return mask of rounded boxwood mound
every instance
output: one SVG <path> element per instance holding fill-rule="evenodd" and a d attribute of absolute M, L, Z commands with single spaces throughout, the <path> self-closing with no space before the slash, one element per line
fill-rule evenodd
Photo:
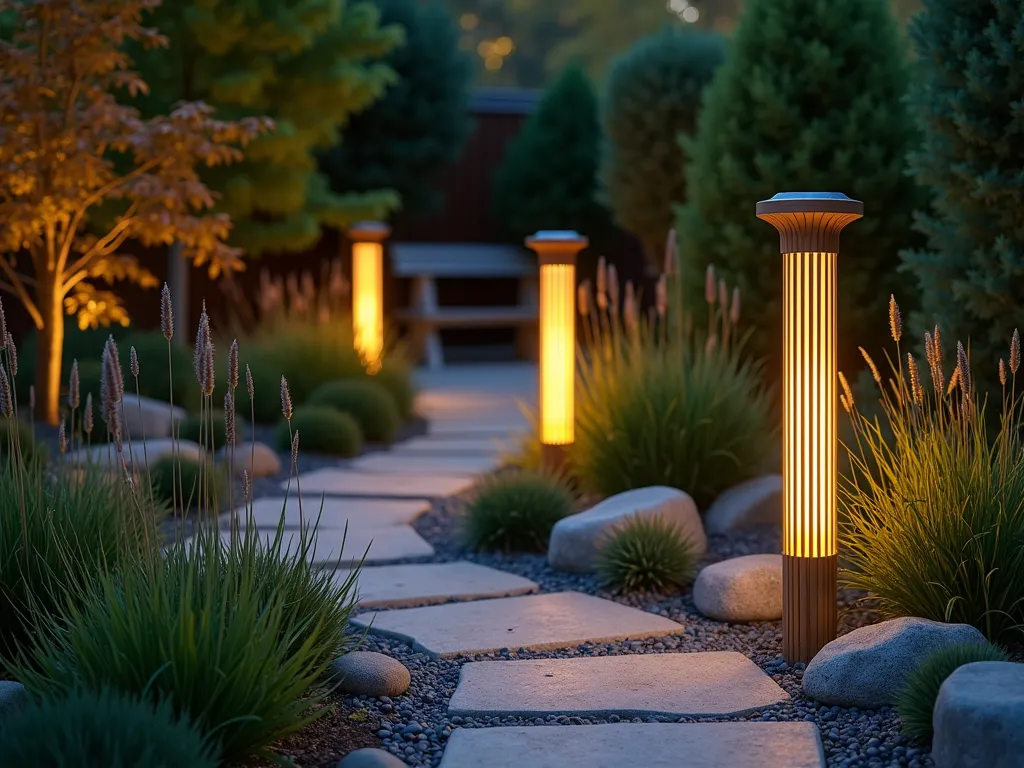
<path fill-rule="evenodd" d="M 350 415 L 358 424 L 365 439 L 371 442 L 392 443 L 401 425 L 401 417 L 393 396 L 380 385 L 368 379 L 340 379 L 322 385 L 313 392 L 308 401 L 309 406 L 326 406 Z"/>
<path fill-rule="evenodd" d="M 291 450 L 291 434 L 297 431 L 300 435 L 299 440 L 300 449 L 348 458 L 356 455 L 362 450 L 363 438 L 359 425 L 353 417 L 328 406 L 301 406 L 294 411 L 289 430 L 289 422 L 285 420 L 280 421 L 276 429 L 275 440 L 279 450 L 287 451 Z"/>

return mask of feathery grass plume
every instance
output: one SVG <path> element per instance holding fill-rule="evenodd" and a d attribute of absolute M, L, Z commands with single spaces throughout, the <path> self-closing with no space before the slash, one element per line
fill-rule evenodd
<path fill-rule="evenodd" d="M 9 363 L 12 376 L 16 377 L 18 374 L 18 352 L 13 337 L 9 332 L 6 337 L 9 359 Z"/>
<path fill-rule="evenodd" d="M 0 414 L 8 418 L 12 417 L 13 411 L 13 405 L 10 386 L 6 371 L 3 366 L 0 366 Z"/>
<path fill-rule="evenodd" d="M 225 393 L 224 402 L 225 426 L 225 441 L 226 445 L 231 446 L 235 445 L 236 439 L 236 418 L 233 392 L 229 390 Z"/>
<path fill-rule="evenodd" d="M 597 281 L 596 294 L 596 302 L 599 309 L 603 311 L 607 310 L 608 304 L 607 289 L 608 291 L 607 265 L 605 256 L 599 258 L 596 277 Z"/>
<path fill-rule="evenodd" d="M 952 374 L 945 393 L 946 397 L 950 397 L 958 384 L 960 375 L 958 367 L 955 367 Z"/>
<path fill-rule="evenodd" d="M 724 313 L 728 313 L 728 307 L 729 295 L 728 288 L 724 279 L 719 279 L 718 284 L 718 301 Z"/>
<path fill-rule="evenodd" d="M 729 317 L 731 325 L 738 325 L 741 313 L 741 294 L 738 286 L 733 288 L 732 301 L 730 307 Z"/>
<path fill-rule="evenodd" d="M 972 385 L 968 359 L 964 348 L 961 341 L 957 341 L 957 368 L 961 390 L 965 397 L 970 397 L 972 393 Z"/>
<path fill-rule="evenodd" d="M 84 432 L 88 435 L 90 435 L 94 427 L 94 410 L 93 405 L 92 394 L 91 392 L 86 395 L 85 407 L 83 415 L 83 420 L 82 424 Z"/>
<path fill-rule="evenodd" d="M 589 281 L 584 281 L 578 286 L 577 295 L 577 302 L 579 314 L 583 317 L 587 317 L 589 313 L 588 294 L 587 290 L 589 285 Z"/>
<path fill-rule="evenodd" d="M 924 393 L 920 374 L 916 360 L 912 354 L 908 352 L 907 356 L 910 386 L 911 398 L 915 405 L 919 406 L 923 406 L 924 402 Z"/>
<path fill-rule="evenodd" d="M 659 279 L 656 285 L 656 312 L 659 317 L 663 317 L 666 315 L 668 303 L 667 282 L 667 274 L 662 274 Z"/>
<path fill-rule="evenodd" d="M 299 445 L 299 432 L 297 428 L 292 436 L 291 445 L 291 459 L 293 466 L 297 465 Z"/>
<path fill-rule="evenodd" d="M 193 354 L 193 365 L 196 378 L 201 387 L 203 382 L 203 370 L 205 366 L 205 353 L 204 346 L 207 335 L 205 330 L 208 329 L 206 308 L 204 300 L 202 308 L 200 319 L 196 334 L 196 339 Z"/>
<path fill-rule="evenodd" d="M 669 232 L 667 237 L 663 270 L 664 274 L 668 276 L 674 275 L 677 270 L 678 264 L 678 243 L 676 230 L 673 227 Z"/>
<path fill-rule="evenodd" d="M 891 334 L 894 341 L 899 342 L 902 335 L 902 317 L 900 311 L 893 294 L 891 293 L 889 303 L 889 321 Z"/>
<path fill-rule="evenodd" d="M 247 392 L 250 402 L 252 402 L 255 394 L 255 391 L 253 377 L 249 366 L 247 363 L 245 376 L 246 380 L 246 386 Z"/>
<path fill-rule="evenodd" d="M 130 350 L 130 370 L 134 378 L 139 378 L 139 365 L 138 356 L 135 347 L 131 345 Z"/>
<path fill-rule="evenodd" d="M 232 392 L 237 388 L 239 381 L 239 362 L 238 343 L 237 338 L 233 340 L 229 349 L 228 364 L 228 387 Z"/>
<path fill-rule="evenodd" d="M 938 325 L 935 325 L 933 332 L 933 345 L 936 361 L 936 365 L 941 366 L 943 359 L 942 338 L 940 329 Z"/>
<path fill-rule="evenodd" d="M 7 329 L 5 312 L 3 306 L 2 300 L 0 300 L 0 350 L 6 349 L 7 337 Z"/>
<path fill-rule="evenodd" d="M 845 394 L 840 393 L 840 403 L 844 409 L 848 413 L 852 413 L 852 407 L 850 403 L 847 399 Z"/>
<path fill-rule="evenodd" d="M 608 276 L 608 284 L 609 302 L 612 314 L 617 315 L 619 311 L 619 281 L 616 267 L 613 265 L 609 265 L 607 270 Z"/>
<path fill-rule="evenodd" d="M 635 291 L 632 281 L 626 281 L 625 294 L 623 312 L 623 316 L 627 330 L 632 331 L 638 327 L 639 321 L 639 314 Z"/>
<path fill-rule="evenodd" d="M 106 342 L 109 348 L 108 361 L 107 363 L 110 370 L 110 382 L 112 389 L 112 396 L 117 404 L 123 399 L 124 393 L 124 379 L 119 357 L 116 341 L 111 334 Z"/>
<path fill-rule="evenodd" d="M 1015 374 L 1020 364 L 1021 352 L 1020 335 L 1016 327 L 1012 336 L 1010 348 L 1009 363 L 1011 374 Z"/>
<path fill-rule="evenodd" d="M 207 339 L 204 346 L 203 366 L 201 383 L 204 394 L 208 396 L 212 395 L 215 388 L 216 369 L 215 362 L 215 346 L 209 335 L 209 327 L 207 324 Z"/>
<path fill-rule="evenodd" d="M 168 342 L 172 341 L 174 330 L 174 321 L 170 289 L 167 283 L 164 283 L 161 293 L 160 328 L 163 335 Z"/>
<path fill-rule="evenodd" d="M 714 305 L 716 298 L 716 278 L 714 266 L 713 264 L 709 264 L 706 270 L 705 281 L 705 300 L 708 305 Z"/>
<path fill-rule="evenodd" d="M 60 454 L 66 454 L 68 445 L 66 427 L 64 420 L 62 420 L 59 426 L 58 433 L 58 445 Z"/>
<path fill-rule="evenodd" d="M 251 477 L 248 469 L 243 469 L 242 480 L 243 502 L 248 503 L 252 501 L 252 492 Z"/>
<path fill-rule="evenodd" d="M 934 345 L 931 333 L 926 331 L 924 335 L 924 348 L 926 361 L 929 365 L 929 367 L 933 369 L 935 365 L 935 358 Z"/>
<path fill-rule="evenodd" d="M 80 377 L 78 361 L 75 358 L 72 363 L 69 379 L 69 385 L 67 401 L 69 408 L 73 410 L 77 409 L 80 404 Z"/>
<path fill-rule="evenodd" d="M 286 377 L 281 376 L 280 391 L 282 413 L 285 419 L 290 421 L 293 413 L 293 405 L 289 387 Z"/>
<path fill-rule="evenodd" d="M 869 367 L 873 378 L 878 386 L 882 388 L 882 380 L 878 369 L 873 360 L 866 350 L 862 347 L 857 347 L 861 353 L 863 358 Z"/>
<path fill-rule="evenodd" d="M 853 406 L 855 401 L 850 387 L 846 378 L 842 371 L 838 372 L 838 377 L 843 393 L 842 393 L 848 403 L 848 407 L 844 406 L 848 412 Z"/>
<path fill-rule="evenodd" d="M 717 348 L 718 344 L 718 339 L 717 334 L 713 333 L 708 335 L 705 345 L 705 355 L 708 356 L 712 355 Z"/>
<path fill-rule="evenodd" d="M 998 364 L 998 373 L 1000 382 L 1003 387 L 1005 387 L 1007 382 L 1007 372 L 1006 365 L 1004 359 L 1000 358 Z"/>

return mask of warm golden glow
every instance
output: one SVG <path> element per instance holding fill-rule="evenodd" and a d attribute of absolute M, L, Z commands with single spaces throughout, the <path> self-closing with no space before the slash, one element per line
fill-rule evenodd
<path fill-rule="evenodd" d="M 359 352 L 370 373 L 376 373 L 380 368 L 383 349 L 383 248 L 380 242 L 357 242 L 353 244 L 352 263 L 353 317 L 355 347 Z"/>
<path fill-rule="evenodd" d="M 575 318 L 575 266 L 567 264 L 542 264 L 540 268 L 540 369 L 541 383 L 540 388 L 541 442 L 550 445 L 568 445 L 574 441 Z"/>
<path fill-rule="evenodd" d="M 836 271 L 837 255 L 833 253 L 785 253 L 784 258 L 784 507 L 783 554 L 801 557 L 826 557 L 837 553 L 836 472 Z"/>

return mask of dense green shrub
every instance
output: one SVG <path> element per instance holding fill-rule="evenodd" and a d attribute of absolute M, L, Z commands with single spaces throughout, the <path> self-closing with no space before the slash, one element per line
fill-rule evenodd
<path fill-rule="evenodd" d="M 358 455 L 362 449 L 363 436 L 358 423 L 352 416 L 327 406 L 302 406 L 295 410 L 290 423 L 284 420 L 280 421 L 275 432 L 275 441 L 279 450 L 290 451 L 292 436 L 297 430 L 302 450 L 329 454 L 345 458 L 349 458 Z"/>
<path fill-rule="evenodd" d="M 686 200 L 686 188 L 684 170 L 685 154 L 679 141 L 679 133 L 693 134 L 703 90 L 724 58 L 724 42 L 718 34 L 667 28 L 660 33 L 643 38 L 611 64 L 603 107 L 604 146 L 601 167 L 601 182 L 610 207 L 620 225 L 638 237 L 649 259 L 659 267 L 662 249 L 673 223 L 673 206 Z"/>
<path fill-rule="evenodd" d="M 372 0 L 379 9 L 381 25 L 400 25 L 405 31 L 405 41 L 384 59 L 399 77 L 384 93 L 383 97 L 351 119 L 344 129 L 344 140 L 321 157 L 321 168 L 329 177 L 334 191 L 345 193 L 391 189 L 399 194 L 404 215 L 421 216 L 435 212 L 440 202 L 436 181 L 438 173 L 457 158 L 474 124 L 468 108 L 472 58 L 459 47 L 459 31 L 443 2 L 411 0 Z"/>
<path fill-rule="evenodd" d="M 900 249 L 914 246 L 919 238 L 911 231 L 911 217 L 922 201 L 914 180 L 905 173 L 905 155 L 917 143 L 913 123 L 903 102 L 908 82 L 908 68 L 901 36 L 887 0 L 824 3 L 819 0 L 748 0 L 730 42 L 729 55 L 706 91 L 695 138 L 684 143 L 689 160 L 686 171 L 687 201 L 677 219 L 685 282 L 696 299 L 706 264 L 712 263 L 741 288 L 752 335 L 750 351 L 768 361 L 771 375 L 781 370 L 782 306 L 782 260 L 779 254 L 779 236 L 772 227 L 754 216 L 754 204 L 784 190 L 839 191 L 866 202 L 868 215 L 843 231 L 838 340 L 841 344 L 841 365 L 851 371 L 860 362 L 855 343 L 876 350 L 884 341 L 884 330 L 876 321 L 890 292 L 909 297 L 909 278 L 898 271 Z"/>
<path fill-rule="evenodd" d="M 392 396 L 398 409 L 401 419 L 405 421 L 411 418 L 415 412 L 416 389 L 413 382 L 410 366 L 403 362 L 389 358 L 385 360 L 382 368 L 374 375 L 373 380 L 389 392 Z"/>
<path fill-rule="evenodd" d="M 350 415 L 355 419 L 365 439 L 371 442 L 392 443 L 401 425 L 401 418 L 395 401 L 388 391 L 370 378 L 361 379 L 343 379 L 325 384 L 315 390 L 306 401 L 309 406 L 325 406 Z"/>
<path fill-rule="evenodd" d="M 692 542 L 685 538 L 677 525 L 660 517 L 634 516 L 613 531 L 601 545 L 597 562 L 598 573 L 604 584 L 620 592 L 648 592 L 667 593 L 692 582 L 698 557 Z"/>
<path fill-rule="evenodd" d="M 40 463 L 45 464 L 48 457 L 47 446 L 42 442 L 37 440 L 30 425 L 19 420 L 13 421 L 8 417 L 0 417 L 0 457 L 7 457 L 11 448 L 15 446 L 23 460 L 30 464 Z M 12 423 L 16 425 L 16 435 L 12 435 Z"/>
<path fill-rule="evenodd" d="M 561 519 L 573 513 L 574 500 L 564 478 L 554 474 L 537 470 L 515 470 L 489 476 L 479 483 L 472 498 L 467 505 L 463 522 L 463 532 L 466 544 L 476 550 L 525 551 L 546 551 L 552 528 Z"/>
<path fill-rule="evenodd" d="M 911 354 L 891 366 L 893 384 L 883 387 L 881 394 L 882 415 L 876 419 L 864 415 L 856 401 L 851 409 L 854 439 L 846 448 L 850 467 L 840 476 L 841 538 L 848 568 L 841 573 L 844 584 L 876 594 L 886 615 L 922 617 L 938 621 L 972 624 L 992 642 L 1006 643 L 1024 637 L 1024 474 L 1024 456 L 1020 434 L 1020 399 L 1011 399 L 1013 381 L 1008 381 L 999 427 L 995 434 L 987 423 L 981 399 L 971 387 L 973 379 L 963 347 L 953 369 L 958 383 L 950 385 L 951 369 L 936 353 L 932 335 L 928 335 L 922 364 Z M 1011 379 L 1019 366 L 1019 342 L 1009 354 Z"/>
<path fill-rule="evenodd" d="M 175 714 L 167 699 L 155 704 L 132 696 L 105 690 L 98 692 L 75 690 L 64 696 L 48 697 L 6 716 L 0 728 L 0 753 L 7 765 L 40 768 L 64 768 L 92 766 L 107 768 L 216 768 L 220 765 L 216 752 L 183 716 Z"/>
<path fill-rule="evenodd" d="M 964 4 L 951 0 L 925 0 L 924 9 L 909 25 L 919 62 L 918 75 L 910 88 L 910 101 L 923 133 L 922 147 L 910 156 L 910 167 L 920 182 L 935 190 L 934 215 L 921 215 L 916 223 L 927 238 L 927 249 L 905 252 L 902 257 L 921 288 L 921 313 L 914 324 L 922 331 L 936 323 L 962 334 L 976 360 L 994 361 L 1002 354 L 1008 324 L 1020 322 L 1019 300 L 1024 271 L 1024 223 L 1019 214 L 1024 149 L 1017 138 L 1021 119 L 1017 104 L 1024 87 L 1024 37 L 1020 30 L 1024 2 L 987 0 Z M 978 366 L 975 383 L 980 392 L 996 397 L 999 388 L 995 365 Z"/>
<path fill-rule="evenodd" d="M 164 456 L 149 464 L 149 476 L 155 497 L 165 503 L 175 505 L 179 510 L 194 510 L 217 511 L 228 504 L 228 478 L 225 470 L 209 459 L 202 461 L 187 457 Z"/>
<path fill-rule="evenodd" d="M 606 210 L 595 200 L 597 167 L 599 160 L 600 130 L 597 112 L 597 100 L 590 82 L 579 68 L 569 67 L 544 95 L 536 110 L 527 119 L 518 136 L 509 143 L 504 159 L 495 174 L 493 192 L 495 217 L 510 240 L 521 244 L 525 237 L 539 230 L 575 229 L 593 239 L 608 228 Z"/>
<path fill-rule="evenodd" d="M 1010 661 L 1009 655 L 1003 650 L 991 644 L 965 642 L 937 649 L 918 663 L 909 673 L 905 684 L 898 695 L 895 706 L 903 725 L 904 733 L 924 743 L 931 742 L 934 706 L 943 682 L 960 667 L 966 664 L 985 661 Z"/>
<path fill-rule="evenodd" d="M 285 553 L 283 530 L 271 536 L 249 524 L 229 535 L 224 545 L 213 526 L 201 525 L 190 545 L 172 547 L 162 556 L 116 573 L 102 573 L 76 595 L 75 607 L 44 622 L 14 672 L 33 694 L 57 696 L 81 688 L 104 688 L 154 699 L 167 698 L 176 714 L 190 713 L 198 730 L 220 749 L 224 762 L 236 763 L 250 755 L 265 755 L 268 745 L 322 715 L 322 696 L 316 692 L 329 661 L 348 646 L 344 628 L 353 606 L 355 577 L 337 581 L 331 571 L 316 570 L 306 562 L 310 539 L 301 535 L 299 547 Z"/>
<path fill-rule="evenodd" d="M 61 592 L 78 587 L 100 571 L 119 568 L 155 551 L 159 540 L 156 522 L 165 514 L 165 509 L 144 496 L 138 497 L 110 475 L 110 469 L 104 466 L 64 467 L 49 477 L 43 465 L 0 462 L 0 639 L 0 653 L 11 654 L 32 631 L 31 620 L 53 614 L 64 598 Z"/>

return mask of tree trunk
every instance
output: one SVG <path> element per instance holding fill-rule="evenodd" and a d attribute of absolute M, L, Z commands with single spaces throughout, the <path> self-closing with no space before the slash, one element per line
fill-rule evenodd
<path fill-rule="evenodd" d="M 190 326 L 189 317 L 189 290 L 190 264 L 182 257 L 182 247 L 180 242 L 176 241 L 169 247 L 168 256 L 168 284 L 172 299 L 172 309 L 178 331 L 173 338 L 175 344 L 184 345 L 188 344 Z"/>
<path fill-rule="evenodd" d="M 61 370 L 63 351 L 65 315 L 62 298 L 59 294 L 57 286 L 41 281 L 36 296 L 37 306 L 43 319 L 43 327 L 39 329 L 36 356 L 35 392 L 36 396 L 36 418 L 47 424 L 58 425 L 60 417 L 60 402 Z"/>

